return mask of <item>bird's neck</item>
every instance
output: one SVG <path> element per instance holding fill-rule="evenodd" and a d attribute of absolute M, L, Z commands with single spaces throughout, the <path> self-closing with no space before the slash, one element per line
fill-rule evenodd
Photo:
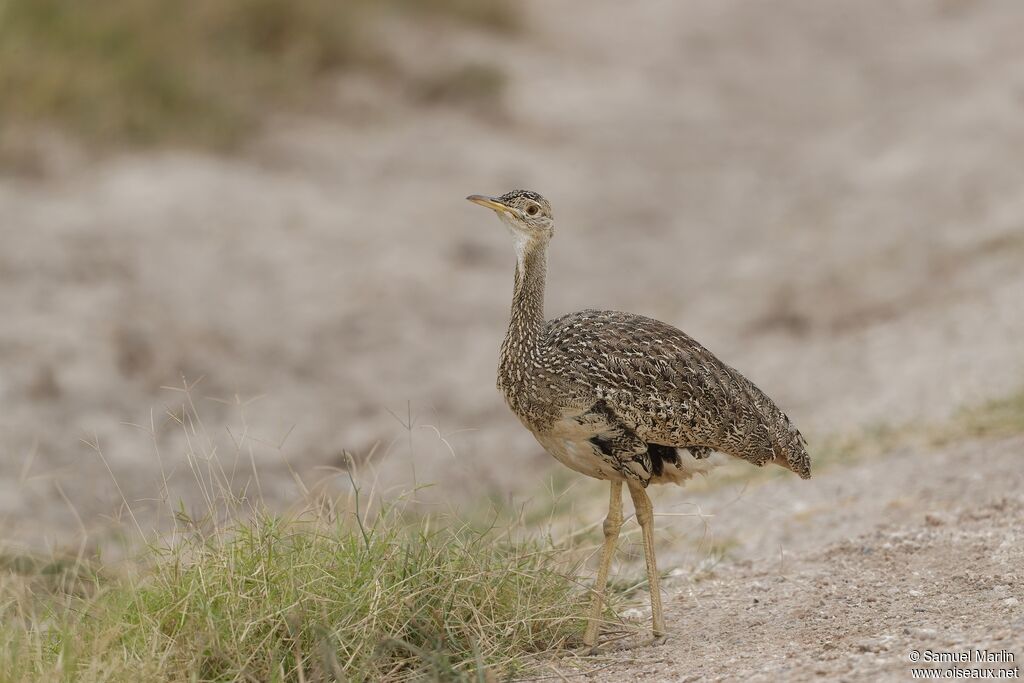
<path fill-rule="evenodd" d="M 501 361 L 503 366 L 514 364 L 531 355 L 530 351 L 537 347 L 544 322 L 544 302 L 547 262 L 546 256 L 547 244 L 541 241 L 531 241 L 517 244 L 517 263 L 515 275 L 513 300 L 508 331 L 502 348 Z"/>

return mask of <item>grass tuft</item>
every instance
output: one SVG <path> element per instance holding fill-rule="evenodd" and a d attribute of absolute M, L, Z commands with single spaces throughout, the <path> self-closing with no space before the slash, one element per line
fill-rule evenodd
<path fill-rule="evenodd" d="M 258 496 L 259 485 L 236 467 L 255 442 L 245 420 L 245 401 L 238 401 L 240 431 L 222 436 L 207 433 L 193 397 L 194 384 L 183 383 L 178 401 L 154 429 L 155 444 L 167 426 L 186 437 L 185 456 L 203 502 L 192 515 L 165 497 L 159 509 L 164 533 L 142 531 L 153 518 L 131 512 L 132 527 L 143 542 L 136 556 L 115 563 L 85 556 L 86 538 L 78 555 L 43 557 L 0 547 L 0 683 L 31 681 L 327 681 L 502 680 L 535 668 L 541 659 L 579 637 L 589 595 L 576 578 L 585 553 L 570 540 L 558 543 L 517 533 L 521 520 L 472 525 L 453 515 L 417 514 L 414 494 L 386 504 L 373 492 L 364 497 L 358 485 L 359 472 L 344 472 L 350 485 L 340 497 L 308 494 L 306 511 L 288 518 L 268 513 Z M 107 466 L 99 444 L 91 444 Z M 489 510 L 487 520 L 502 514 Z"/>
<path fill-rule="evenodd" d="M 555 548 L 465 526 L 411 525 L 385 513 L 371 526 L 316 521 L 289 521 L 267 515 L 233 525 L 205 538 L 194 534 L 178 538 L 174 545 L 152 546 L 140 562 L 144 569 L 125 574 L 92 575 L 94 591 L 70 590 L 68 580 L 39 587 L 53 564 L 27 558 L 5 559 L 0 573 L 0 682 L 55 679 L 257 681 L 376 680 L 467 680 L 490 673 L 506 676 L 526 670 L 539 655 L 563 646 L 579 629 L 585 595 Z"/>

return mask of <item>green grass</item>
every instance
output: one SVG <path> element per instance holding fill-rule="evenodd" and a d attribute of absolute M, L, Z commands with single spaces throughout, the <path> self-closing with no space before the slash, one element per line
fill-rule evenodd
<path fill-rule="evenodd" d="M 179 535 L 172 544 L 151 547 L 142 558 L 126 565 L 103 568 L 71 558 L 41 561 L 10 553 L 0 567 L 0 682 L 43 680 L 176 681 L 475 680 L 524 672 L 543 654 L 562 647 L 579 633 L 586 595 L 560 549 L 489 530 L 476 530 L 464 525 L 436 525 L 426 519 L 415 525 L 387 512 L 369 526 L 353 522 L 291 521 L 262 515 L 247 523 L 237 522 L 209 536 Z"/>
<path fill-rule="evenodd" d="M 413 495 L 385 502 L 360 490 L 354 464 L 344 496 L 309 496 L 306 511 L 288 518 L 268 514 L 259 500 L 259 482 L 243 472 L 253 448 L 265 442 L 251 437 L 243 401 L 236 401 L 238 426 L 216 435 L 207 432 L 193 396 L 195 385 L 182 384 L 179 401 L 150 427 L 161 471 L 165 459 L 158 446 L 168 429 L 183 437 L 184 457 L 202 503 L 194 515 L 167 500 L 155 510 L 128 508 L 129 530 L 117 546 L 97 546 L 94 539 L 83 539 L 81 552 L 43 557 L 0 543 L 0 683 L 31 681 L 408 681 L 501 681 L 531 671 L 552 654 L 579 641 L 590 593 L 577 578 L 586 550 L 573 540 L 553 542 L 549 535 L 524 533 L 521 518 L 482 508 L 469 524 L 454 512 L 427 515 L 416 511 Z M 105 547 L 126 560 L 106 561 L 100 553 Z M 106 468 L 109 464 L 97 443 L 90 443 Z M 164 533 L 142 531 L 151 522 Z"/>
<path fill-rule="evenodd" d="M 404 12 L 510 31 L 519 23 L 513 5 L 503 0 L 227 0 L 121 0 L 91 3 L 74 0 L 0 0 L 0 123 L 57 125 L 89 143 L 145 144 L 176 143 L 224 148 L 239 142 L 257 125 L 266 111 L 307 101 L 324 74 L 352 68 L 390 69 L 387 41 L 380 28 L 384 14 Z M 424 87 L 433 95 L 477 93 L 491 97 L 502 81 L 490 67 L 471 66 L 453 71 L 453 85 L 435 81 Z"/>

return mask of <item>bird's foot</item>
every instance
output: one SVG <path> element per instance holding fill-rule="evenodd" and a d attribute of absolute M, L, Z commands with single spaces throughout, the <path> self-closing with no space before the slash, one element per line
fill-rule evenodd
<path fill-rule="evenodd" d="M 648 644 L 648 646 L 653 647 L 659 647 L 666 644 L 668 640 L 668 636 L 664 634 L 659 635 L 655 635 L 652 640 Z"/>

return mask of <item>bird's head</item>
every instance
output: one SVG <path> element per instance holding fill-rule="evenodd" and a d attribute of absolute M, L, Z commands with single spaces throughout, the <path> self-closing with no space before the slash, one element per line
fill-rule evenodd
<path fill-rule="evenodd" d="M 552 212 L 550 202 L 537 193 L 527 190 L 514 190 L 498 197 L 479 195 L 470 195 L 467 200 L 493 210 L 506 225 L 517 240 L 517 244 L 525 246 L 537 243 L 545 243 L 552 237 L 554 232 Z"/>

